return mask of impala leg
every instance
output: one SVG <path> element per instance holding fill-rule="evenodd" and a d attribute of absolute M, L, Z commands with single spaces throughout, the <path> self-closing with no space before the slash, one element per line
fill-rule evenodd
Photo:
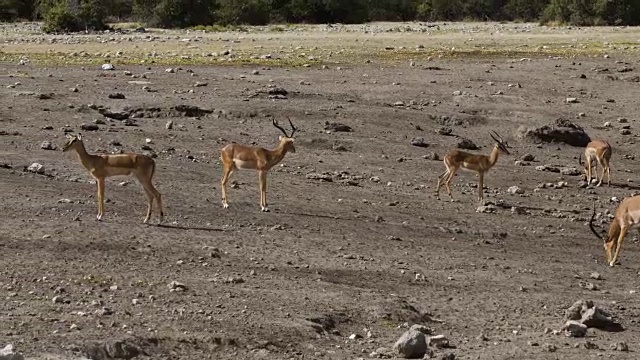
<path fill-rule="evenodd" d="M 601 172 L 601 173 L 599 181 L 597 185 L 597 186 L 601 186 L 602 183 L 604 179 L 606 167 L 605 166 L 600 160 L 598 160 L 599 166 L 600 164 Z"/>
<path fill-rule="evenodd" d="M 260 195 L 260 199 L 261 211 L 265 212 L 269 212 L 269 210 L 267 206 L 266 196 L 267 176 L 267 172 L 265 171 L 259 171 L 259 179 Z"/>
<path fill-rule="evenodd" d="M 615 246 L 616 248 L 615 253 L 609 264 L 612 268 L 618 258 L 624 238 L 625 238 L 628 228 L 624 226 L 620 228 L 620 233 L 616 242 L 615 241 Z"/>
<path fill-rule="evenodd" d="M 484 205 L 483 198 L 483 186 L 484 174 L 482 173 L 478 173 L 478 199 L 480 203 L 480 205 Z"/>
<path fill-rule="evenodd" d="M 144 190 L 148 200 L 148 206 L 146 216 L 143 221 L 144 224 L 148 223 L 152 213 L 152 211 L 154 196 L 150 190 L 145 187 Z"/>
<path fill-rule="evenodd" d="M 587 156 L 585 160 L 586 164 L 586 168 L 587 182 L 589 186 L 591 183 L 591 166 L 590 157 Z"/>
<path fill-rule="evenodd" d="M 229 178 L 233 172 L 233 168 L 230 166 L 225 166 L 223 172 L 224 170 L 223 176 L 221 182 L 221 188 L 222 204 L 225 209 L 229 207 L 227 200 L 227 193 L 226 188 Z"/>
<path fill-rule="evenodd" d="M 105 178 L 97 178 L 97 183 L 98 191 L 97 189 L 98 201 L 98 211 L 97 220 L 101 221 L 104 211 L 104 204 L 105 182 Z"/>
<path fill-rule="evenodd" d="M 436 197 L 439 201 L 440 200 L 439 193 L 439 191 L 444 179 L 447 177 L 449 171 L 448 169 L 438 176 L 438 178 L 436 192 Z"/>
<path fill-rule="evenodd" d="M 449 170 L 449 175 L 446 181 L 445 182 L 445 186 L 448 192 L 449 198 L 450 196 L 450 201 L 453 202 L 454 201 L 452 195 L 450 184 L 453 179 L 455 175 L 455 173 L 458 169 L 456 168 L 454 168 Z"/>
<path fill-rule="evenodd" d="M 607 185 L 609 186 L 611 185 L 611 181 L 610 170 L 609 161 L 607 160 L 605 160 L 606 167 L 607 179 Z"/>

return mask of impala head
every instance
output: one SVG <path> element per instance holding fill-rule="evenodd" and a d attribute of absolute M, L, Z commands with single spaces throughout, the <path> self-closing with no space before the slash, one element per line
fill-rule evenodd
<path fill-rule="evenodd" d="M 289 134 L 281 127 L 275 119 L 273 119 L 273 125 L 281 131 L 284 135 L 279 136 L 280 143 L 286 150 L 290 152 L 295 153 L 294 139 L 293 136 L 297 129 L 292 123 L 290 119 L 287 117 L 288 120 L 292 129 L 291 133 Z"/>
<path fill-rule="evenodd" d="M 66 136 L 67 140 L 67 141 L 63 147 L 63 152 L 65 152 L 69 150 L 82 143 L 82 138 L 81 134 L 77 134 L 76 136 L 68 135 Z"/>
<path fill-rule="evenodd" d="M 506 141 L 504 141 L 500 135 L 494 131 L 490 131 L 490 135 L 492 138 L 496 143 L 495 147 L 496 147 L 502 152 L 508 155 L 510 154 L 508 150 L 509 146 L 510 147 Z"/>

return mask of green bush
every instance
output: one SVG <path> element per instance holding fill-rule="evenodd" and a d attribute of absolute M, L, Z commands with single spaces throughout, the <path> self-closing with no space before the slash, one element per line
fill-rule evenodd
<path fill-rule="evenodd" d="M 87 30 L 103 30 L 107 28 L 105 21 L 106 15 L 106 10 L 101 0 L 83 0 L 78 3 L 77 11 L 74 12 L 67 0 L 41 0 L 38 6 L 43 18 L 43 31 L 48 33 L 57 32 L 75 32 Z"/>
<path fill-rule="evenodd" d="M 59 4 L 44 11 L 43 20 L 43 25 L 42 30 L 47 33 L 68 32 L 73 32 L 82 30 L 78 17 L 74 15 L 66 5 Z"/>

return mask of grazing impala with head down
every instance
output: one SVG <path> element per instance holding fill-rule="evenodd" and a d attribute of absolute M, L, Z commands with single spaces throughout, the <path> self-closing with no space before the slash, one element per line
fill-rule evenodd
<path fill-rule="evenodd" d="M 94 155 L 87 152 L 82 141 L 82 137 L 79 133 L 77 136 L 67 136 L 67 141 L 63 148 L 63 153 L 71 150 L 75 150 L 82 164 L 97 181 L 98 211 L 97 219 L 101 220 L 104 213 L 104 204 L 105 178 L 113 176 L 133 174 L 144 188 L 148 199 L 148 207 L 146 216 L 143 222 L 147 223 L 151 216 L 154 198 L 159 206 L 160 222 L 162 222 L 164 216 L 161 198 L 161 194 L 156 190 L 152 183 L 152 179 L 155 171 L 155 162 L 151 157 L 141 154 L 126 153 L 124 154 L 108 154 Z"/>
<path fill-rule="evenodd" d="M 607 177 L 607 185 L 611 184 L 610 168 L 609 164 L 612 153 L 612 149 L 609 143 L 603 140 L 593 140 L 587 144 L 584 152 L 585 162 L 583 163 L 579 155 L 579 163 L 584 169 L 583 177 L 590 185 L 592 178 L 592 168 L 595 168 L 595 178 L 597 182 L 597 186 L 601 186 L 606 171 Z M 598 181 L 597 164 L 599 164 L 601 168 L 601 175 L 599 181 Z"/>
<path fill-rule="evenodd" d="M 452 202 L 453 198 L 451 192 L 450 184 L 456 172 L 460 168 L 478 173 L 478 201 L 483 205 L 483 194 L 484 174 L 488 172 L 496 163 L 500 153 L 509 154 L 507 142 L 502 139 L 496 132 L 490 134 L 495 143 L 492 151 L 489 155 L 477 154 L 473 154 L 455 149 L 448 152 L 444 158 L 444 162 L 446 169 L 438 178 L 436 193 L 437 199 L 440 199 L 439 192 L 441 185 L 444 184 Z"/>
<path fill-rule="evenodd" d="M 613 267 L 617 261 L 622 244 L 628 231 L 636 229 L 640 231 L 640 195 L 625 198 L 618 206 L 615 212 L 615 216 L 609 226 L 608 234 L 605 238 L 596 231 L 593 225 L 596 215 L 595 202 L 592 216 L 589 223 L 590 229 L 595 236 L 604 241 L 605 254 L 610 267 Z M 612 258 L 612 251 L 616 251 L 615 252 Z"/>
<path fill-rule="evenodd" d="M 230 144 L 221 149 L 221 158 L 223 166 L 223 174 L 221 182 L 222 202 L 224 208 L 228 208 L 228 204 L 226 186 L 230 176 L 234 170 L 241 169 L 246 169 L 257 170 L 259 177 L 260 201 L 261 211 L 268 212 L 266 197 L 266 193 L 267 175 L 268 171 L 282 160 L 288 152 L 295 153 L 294 139 L 293 136 L 297 129 L 296 129 L 289 118 L 289 122 L 292 130 L 290 135 L 273 119 L 272 124 L 284 134 L 279 137 L 279 144 L 277 148 L 270 150 L 261 147 L 236 144 Z"/>

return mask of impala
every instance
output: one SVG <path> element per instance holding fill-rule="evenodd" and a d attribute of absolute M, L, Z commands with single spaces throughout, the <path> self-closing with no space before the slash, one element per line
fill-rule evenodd
<path fill-rule="evenodd" d="M 495 132 L 489 134 L 495 142 L 492 152 L 488 155 L 478 154 L 474 154 L 454 149 L 448 152 L 444 158 L 444 162 L 446 169 L 443 173 L 438 176 L 436 192 L 436 196 L 439 201 L 439 192 L 441 185 L 444 184 L 448 192 L 451 201 L 453 201 L 450 184 L 457 170 L 460 168 L 470 171 L 476 172 L 478 176 L 478 200 L 483 205 L 483 190 L 484 174 L 488 172 L 496 163 L 500 153 L 509 154 L 507 142 L 502 139 L 502 137 Z"/>
<path fill-rule="evenodd" d="M 597 164 L 600 164 L 601 170 L 601 174 L 600 179 L 596 186 L 601 186 L 606 171 L 608 181 L 607 184 L 610 185 L 610 168 L 609 164 L 612 153 L 612 149 L 609 143 L 603 140 L 594 140 L 588 143 L 584 152 L 585 162 L 583 163 L 581 159 L 581 154 L 579 157 L 579 163 L 584 169 L 584 173 L 583 177 L 590 185 L 592 178 L 592 167 L 596 168 L 595 178 L 598 182 L 597 169 Z"/>
<path fill-rule="evenodd" d="M 629 230 L 640 229 L 640 195 L 630 197 L 626 198 L 617 206 L 614 219 L 611 221 L 606 239 L 595 230 L 593 223 L 596 216 L 595 201 L 593 213 L 589 223 L 590 228 L 594 235 L 604 242 L 605 253 L 609 266 L 613 267 L 617 261 L 623 241 Z M 614 257 L 611 256 L 614 249 L 615 251 Z"/>
<path fill-rule="evenodd" d="M 162 223 L 164 215 L 161 198 L 161 194 L 156 190 L 152 183 L 152 179 L 155 171 L 155 161 L 150 157 L 146 155 L 129 153 L 121 154 L 103 154 L 99 155 L 89 154 L 86 150 L 80 133 L 76 136 L 67 136 L 67 141 L 63 148 L 63 153 L 71 150 L 75 150 L 82 164 L 97 181 L 98 211 L 97 220 L 102 220 L 104 209 L 105 178 L 113 176 L 133 174 L 137 179 L 145 190 L 148 200 L 148 207 L 146 216 L 143 222 L 147 223 L 151 216 L 154 198 L 159 206 L 160 220 Z"/>
<path fill-rule="evenodd" d="M 293 136 L 297 129 L 289 118 L 289 123 L 292 129 L 292 133 L 288 135 L 286 131 L 273 119 L 273 125 L 285 135 L 279 136 L 279 144 L 277 148 L 270 150 L 261 147 L 236 144 L 230 144 L 221 149 L 221 158 L 223 166 L 223 174 L 221 182 L 222 202 L 224 208 L 229 208 L 226 187 L 229 178 L 234 171 L 238 169 L 249 169 L 258 171 L 259 180 L 260 200 L 261 211 L 268 212 L 266 196 L 267 172 L 282 160 L 288 152 L 295 153 L 294 140 Z"/>

